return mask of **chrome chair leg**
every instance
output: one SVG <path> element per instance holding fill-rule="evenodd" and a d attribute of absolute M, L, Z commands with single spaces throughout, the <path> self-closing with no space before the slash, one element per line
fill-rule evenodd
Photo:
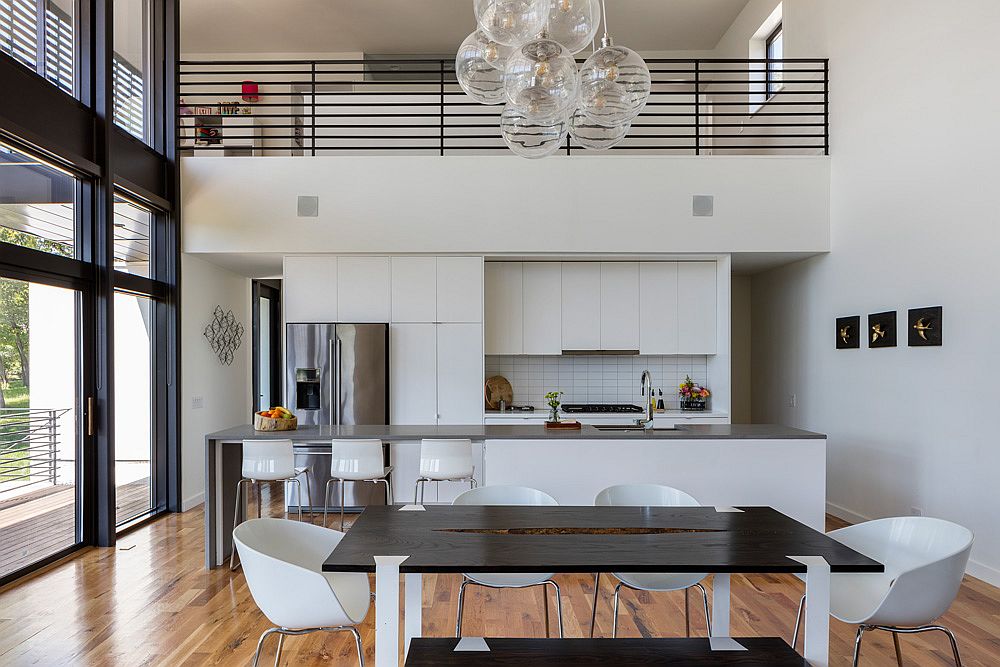
<path fill-rule="evenodd" d="M 564 638 L 563 620 L 561 598 L 561 591 L 557 583 L 552 580 L 548 580 L 542 583 L 546 586 L 552 585 L 556 599 L 556 612 L 560 639 Z M 546 615 L 548 610 L 547 595 L 546 597 Z M 548 629 L 548 623 L 546 622 L 547 631 Z"/>
<path fill-rule="evenodd" d="M 619 605 L 620 589 L 624 585 L 620 582 L 615 586 L 613 598 L 613 608 L 612 631 L 612 638 L 616 638 L 617 634 L 618 607 Z"/>
<path fill-rule="evenodd" d="M 893 633 L 894 637 L 894 641 L 898 641 L 896 635 L 900 633 L 905 634 L 915 634 L 932 631 L 939 631 L 944 633 L 948 638 L 951 646 L 956 667 L 961 667 L 962 664 L 956 638 L 951 630 L 944 626 L 938 625 L 926 625 L 912 628 L 908 628 L 889 626 L 867 626 L 871 629 L 875 629 L 887 631 Z M 899 660 L 900 653 L 897 654 Z"/>
<path fill-rule="evenodd" d="M 311 468 L 307 467 L 304 473 L 304 477 L 305 481 L 307 498 L 309 503 L 309 511 L 311 522 L 315 515 L 315 506 L 314 506 L 311 494 L 311 488 L 312 484 L 311 480 L 313 476 Z M 301 505 L 301 494 L 299 498 Z"/>
<path fill-rule="evenodd" d="M 712 630 L 711 617 L 708 600 L 707 591 L 701 583 L 696 583 L 694 586 L 698 588 L 702 593 L 704 610 L 708 635 L 710 638 L 712 635 Z"/>
<path fill-rule="evenodd" d="M 286 499 L 287 497 L 287 490 L 290 484 L 294 483 L 296 485 L 297 511 L 297 515 L 298 521 L 302 522 L 302 509 L 301 504 L 303 500 L 302 495 L 302 486 L 300 480 L 297 478 L 290 478 L 292 479 L 284 480 L 284 487 L 286 490 Z"/>
<path fill-rule="evenodd" d="M 345 517 L 346 480 L 340 478 L 339 482 L 340 490 L 340 531 L 344 533 Z"/>
<path fill-rule="evenodd" d="M 274 667 L 279 667 L 281 654 L 282 652 L 284 640 L 286 635 L 283 633 L 279 633 L 278 640 L 278 644 L 276 650 Z"/>
<path fill-rule="evenodd" d="M 898 633 L 892 632 L 891 634 L 892 636 L 894 647 L 897 663 L 897 667 L 903 667 L 902 659 L 901 650 L 899 642 Z"/>
<path fill-rule="evenodd" d="M 799 602 L 793 633 L 791 648 L 796 649 L 800 632 L 806 600 L 806 595 L 802 595 Z"/>
<path fill-rule="evenodd" d="M 356 627 L 348 626 L 348 629 L 352 634 L 354 638 L 360 667 L 364 667 L 365 663 L 361 637 L 359 632 Z"/>
<path fill-rule="evenodd" d="M 858 667 L 860 656 L 861 646 L 863 637 L 866 630 L 870 628 L 864 625 L 859 625 L 856 636 L 855 644 L 852 663 L 853 667 Z"/>
<path fill-rule="evenodd" d="M 551 638 L 550 623 L 550 619 L 548 599 L 548 586 L 542 586 L 543 623 L 545 628 L 545 638 Z"/>
<path fill-rule="evenodd" d="M 457 637 L 461 637 L 461 632 L 464 607 L 464 599 L 467 585 L 472 582 L 468 579 L 463 577 L 462 583 L 460 587 L 458 602 L 457 618 L 455 636 Z"/>
<path fill-rule="evenodd" d="M 594 590 L 594 600 L 592 612 L 592 618 L 590 632 L 590 638 L 594 638 L 596 619 L 596 609 L 599 598 L 599 583 L 600 573 L 595 573 Z"/>
<path fill-rule="evenodd" d="M 689 598 L 689 588 L 685 588 L 683 591 L 684 597 L 684 604 L 685 626 L 685 636 L 690 638 L 690 621 Z"/>
<path fill-rule="evenodd" d="M 328 508 L 329 502 L 330 488 L 331 484 L 333 484 L 335 480 L 332 478 L 327 481 L 325 486 L 324 497 L 323 520 L 322 527 L 327 527 Z"/>
<path fill-rule="evenodd" d="M 282 629 L 278 627 L 273 627 L 264 632 L 259 639 L 252 663 L 253 667 L 258 667 L 261 651 L 265 641 L 271 635 L 277 633 L 281 636 L 282 634 Z"/>
<path fill-rule="evenodd" d="M 243 514 L 241 504 L 242 494 L 241 492 L 244 484 L 250 480 L 242 479 L 237 483 L 236 498 L 234 509 L 233 531 L 238 525 L 241 514 Z M 234 571 L 237 566 L 236 562 L 237 550 L 235 541 L 232 546 L 232 551 L 230 565 L 230 571 Z"/>
<path fill-rule="evenodd" d="M 255 480 L 254 483 L 256 491 L 257 507 L 257 517 L 258 519 L 262 517 L 262 492 L 261 483 L 259 480 Z"/>

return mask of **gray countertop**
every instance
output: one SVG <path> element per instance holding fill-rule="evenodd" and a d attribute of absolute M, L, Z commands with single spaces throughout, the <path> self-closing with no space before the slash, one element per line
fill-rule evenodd
<path fill-rule="evenodd" d="M 376 438 L 385 441 L 413 441 L 425 438 L 466 438 L 474 440 L 705 440 L 753 439 L 759 440 L 776 439 L 826 439 L 825 435 L 784 426 L 759 424 L 719 424 L 678 426 L 676 430 L 649 430 L 642 432 L 615 432 L 601 431 L 586 424 L 579 430 L 549 430 L 541 425 L 455 425 L 443 426 L 423 425 L 301 426 L 295 431 L 267 432 L 256 431 L 248 423 L 206 435 L 206 441 L 240 441 L 246 439 L 290 439 L 295 442 L 325 441 L 334 438 Z"/>

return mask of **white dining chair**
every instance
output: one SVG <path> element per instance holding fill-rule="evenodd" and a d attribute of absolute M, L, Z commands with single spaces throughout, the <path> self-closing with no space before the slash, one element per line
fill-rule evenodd
<path fill-rule="evenodd" d="M 392 505 L 392 497 L 390 475 L 393 468 L 385 465 L 383 443 L 377 439 L 361 439 L 357 440 L 336 439 L 332 440 L 331 477 L 327 482 L 324 495 L 323 526 L 327 525 L 330 488 L 333 483 L 340 483 L 340 530 L 344 531 L 345 515 L 345 490 L 346 482 L 370 482 L 384 484 L 386 489 L 386 505 Z"/>
<path fill-rule="evenodd" d="M 835 573 L 831 575 L 831 615 L 846 623 L 858 625 L 853 660 L 854 667 L 859 664 L 862 638 L 868 630 L 882 630 L 892 633 L 898 666 L 903 664 L 898 635 L 939 631 L 948 636 L 956 666 L 961 667 L 961 660 L 956 639 L 952 630 L 933 622 L 946 612 L 959 591 L 974 539 L 972 531 L 960 525 L 936 518 L 907 516 L 874 520 L 831 531 L 828 536 L 885 565 L 884 573 Z M 801 596 L 791 647 L 797 644 L 806 598 Z"/>
<path fill-rule="evenodd" d="M 289 483 L 296 484 L 298 491 L 298 520 L 302 520 L 302 491 L 300 477 L 304 477 L 310 512 L 312 508 L 311 487 L 310 480 L 311 470 L 305 466 L 296 467 L 294 461 L 294 449 L 292 441 L 287 439 L 257 439 L 243 441 L 242 466 L 242 477 L 237 486 L 233 528 L 237 527 L 242 511 L 242 493 L 245 484 L 252 484 L 256 491 L 257 505 L 257 517 L 261 518 L 262 510 L 261 482 L 282 482 L 286 490 Z M 236 550 L 233 549 L 230 565 L 231 570 L 236 569 Z"/>
<path fill-rule="evenodd" d="M 617 572 L 612 575 L 619 580 L 614 589 L 613 604 L 612 637 L 616 637 L 620 590 L 624 586 L 634 590 L 656 592 L 684 591 L 686 636 L 690 636 L 690 623 L 688 594 L 690 587 L 698 588 L 702 594 L 708 634 L 712 634 L 707 592 L 700 582 L 709 574 L 705 573 L 623 573 Z M 595 498 L 595 506 L 655 506 L 660 507 L 683 506 L 700 506 L 697 500 L 688 494 L 672 487 L 652 484 L 628 484 L 609 487 L 601 491 Z M 597 604 L 599 599 L 600 573 L 595 573 L 594 600 L 590 637 L 594 636 Z"/>
<path fill-rule="evenodd" d="M 459 593 L 456 627 L 456 637 L 461 637 L 465 590 L 469 584 L 498 589 L 509 588 L 528 588 L 543 585 L 544 615 L 546 636 L 550 636 L 547 590 L 550 585 L 555 593 L 559 637 L 563 638 L 563 625 L 561 599 L 561 592 L 558 585 L 552 579 L 555 573 L 464 573 Z M 500 506 L 557 506 L 558 502 L 548 494 L 532 488 L 517 486 L 505 486 L 501 485 L 476 488 L 463 493 L 453 501 L 453 505 Z"/>
<path fill-rule="evenodd" d="M 307 523 L 271 518 L 248 520 L 233 530 L 234 548 L 238 550 L 249 590 L 257 606 L 274 626 L 260 636 L 252 664 L 257 667 L 262 649 L 267 638 L 273 634 L 279 634 L 274 665 L 279 663 L 285 635 L 297 636 L 319 631 L 348 631 L 353 634 L 360 666 L 364 667 L 364 655 L 360 635 L 356 627 L 364 621 L 370 605 L 371 594 L 368 576 L 363 573 L 324 573 L 321 569 L 322 564 L 343 537 L 343 533 Z"/>
<path fill-rule="evenodd" d="M 472 489 L 476 488 L 475 471 L 472 458 L 472 444 L 470 439 L 423 439 L 421 443 L 419 473 L 415 486 L 414 504 L 423 503 L 425 484 L 430 481 L 438 482 L 443 481 L 469 482 Z"/>

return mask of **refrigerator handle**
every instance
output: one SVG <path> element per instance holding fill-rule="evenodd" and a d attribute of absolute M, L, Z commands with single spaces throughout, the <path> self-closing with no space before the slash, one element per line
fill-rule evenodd
<path fill-rule="evenodd" d="M 329 422 L 331 426 L 335 425 L 337 417 L 336 417 L 338 408 L 337 403 L 339 402 L 336 393 L 336 378 L 339 370 L 336 366 L 329 374 L 328 386 L 330 411 Z M 335 350 L 336 338 L 332 338 L 328 340 L 328 349 L 330 361 L 333 361 L 335 357 Z"/>
<path fill-rule="evenodd" d="M 340 406 L 339 385 L 341 373 L 341 341 L 338 336 L 335 340 L 335 363 L 334 378 L 336 378 L 336 383 L 337 391 L 335 395 L 332 394 L 335 401 L 333 409 L 333 415 L 335 419 L 335 424 L 339 426 L 340 424 L 340 417 L 339 410 Z"/>

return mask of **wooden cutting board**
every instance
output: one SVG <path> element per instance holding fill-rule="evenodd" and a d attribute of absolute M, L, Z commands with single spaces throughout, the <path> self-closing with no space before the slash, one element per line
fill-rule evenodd
<path fill-rule="evenodd" d="M 499 409 L 500 401 L 503 400 L 507 406 L 511 405 L 513 398 L 513 391 L 510 382 L 504 377 L 499 375 L 488 378 L 485 383 L 485 404 L 487 409 L 495 410 Z"/>

